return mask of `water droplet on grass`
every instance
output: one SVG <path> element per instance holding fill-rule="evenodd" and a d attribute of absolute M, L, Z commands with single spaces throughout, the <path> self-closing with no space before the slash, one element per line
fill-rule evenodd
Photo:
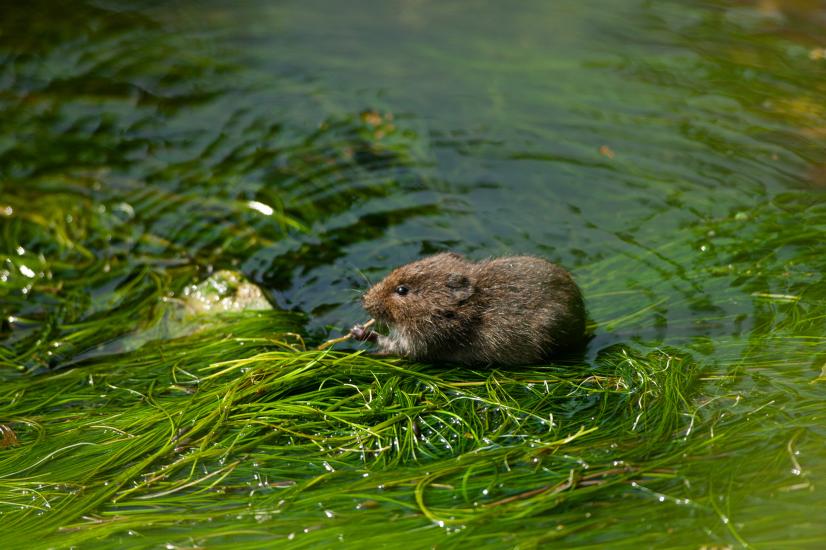
<path fill-rule="evenodd" d="M 358 510 L 374 509 L 380 506 L 379 502 L 374 500 L 365 500 L 357 504 L 355 508 Z"/>

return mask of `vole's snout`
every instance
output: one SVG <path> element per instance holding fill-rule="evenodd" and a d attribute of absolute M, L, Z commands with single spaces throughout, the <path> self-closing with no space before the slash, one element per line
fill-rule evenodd
<path fill-rule="evenodd" d="M 373 300 L 372 297 L 372 288 L 364 292 L 361 296 L 361 303 L 364 308 L 369 312 L 371 308 Z"/>
<path fill-rule="evenodd" d="M 371 293 L 374 287 L 369 287 L 360 293 L 359 298 L 362 307 L 367 308 L 371 300 Z"/>
<path fill-rule="evenodd" d="M 380 293 L 382 289 L 375 287 L 373 287 L 362 295 L 362 305 L 366 312 L 370 314 L 375 320 L 386 321 L 391 317 L 386 304 L 384 302 Z"/>

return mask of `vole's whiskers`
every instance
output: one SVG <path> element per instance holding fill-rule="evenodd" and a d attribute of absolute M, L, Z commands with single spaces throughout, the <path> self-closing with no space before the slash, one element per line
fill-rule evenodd
<path fill-rule="evenodd" d="M 350 264 L 350 266 L 366 283 L 368 288 L 373 286 L 373 284 L 369 277 L 365 274 L 363 270 L 354 265 Z"/>
<path fill-rule="evenodd" d="M 355 288 L 349 288 L 351 289 L 346 289 L 348 293 L 351 293 L 352 295 L 348 302 L 351 303 L 355 302 L 359 300 L 363 294 L 363 290 Z"/>

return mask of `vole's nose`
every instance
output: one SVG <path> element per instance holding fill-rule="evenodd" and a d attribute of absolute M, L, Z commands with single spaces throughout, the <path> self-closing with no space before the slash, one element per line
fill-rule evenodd
<path fill-rule="evenodd" d="M 371 292 L 373 289 L 373 287 L 371 287 L 362 292 L 361 296 L 361 300 L 362 304 L 366 304 L 369 300 L 370 298 Z"/>

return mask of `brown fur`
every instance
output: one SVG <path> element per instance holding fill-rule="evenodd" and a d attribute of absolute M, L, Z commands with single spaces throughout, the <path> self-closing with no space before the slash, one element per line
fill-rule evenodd
<path fill-rule="evenodd" d="M 473 263 L 454 253 L 442 253 L 399 267 L 368 291 L 363 298 L 364 308 L 379 322 L 391 328 L 389 336 L 375 335 L 381 353 L 393 354 L 424 361 L 440 361 L 472 365 L 512 365 L 536 363 L 557 352 L 580 346 L 584 342 L 585 310 L 581 293 L 568 271 L 543 259 L 525 256 L 507 257 Z M 395 291 L 401 284 L 409 289 L 406 295 L 400 295 Z M 355 326 L 353 334 L 364 336 Z"/>

